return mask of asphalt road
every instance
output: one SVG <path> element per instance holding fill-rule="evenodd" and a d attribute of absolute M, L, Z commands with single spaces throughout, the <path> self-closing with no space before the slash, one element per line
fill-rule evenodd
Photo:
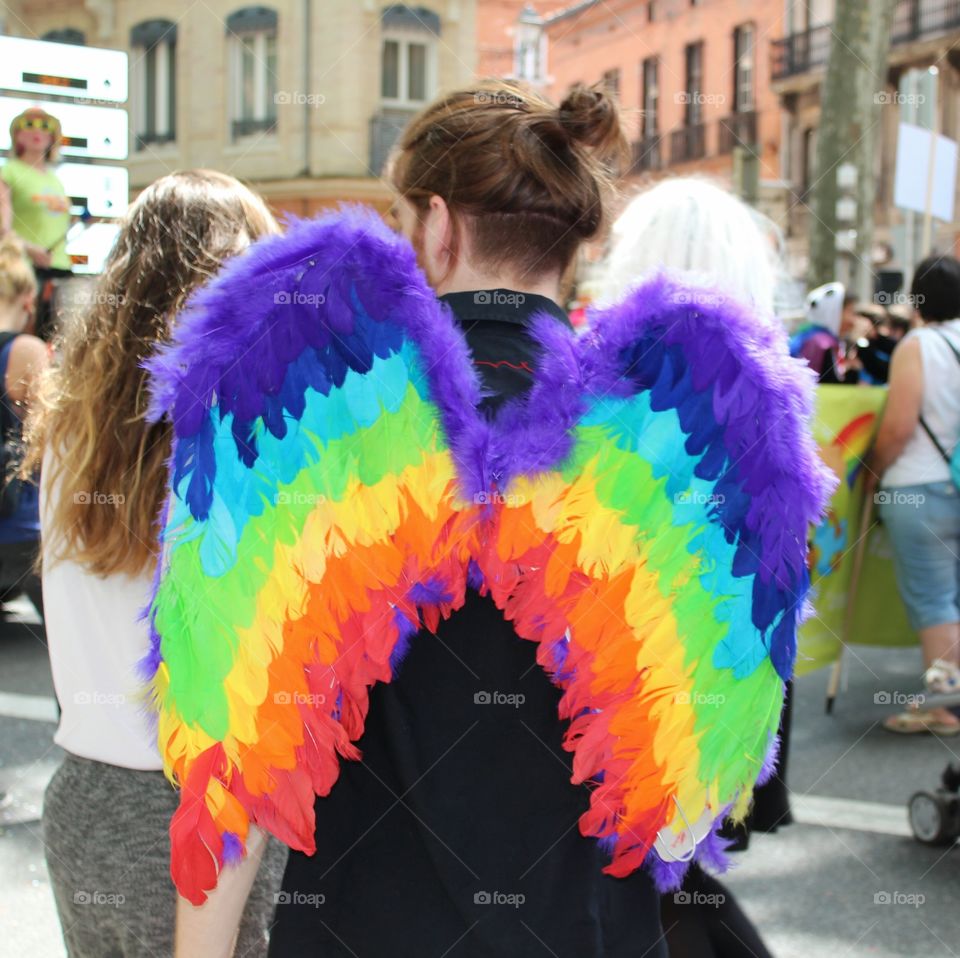
<path fill-rule="evenodd" d="M 890 709 L 875 702 L 877 694 L 918 691 L 919 653 L 914 650 L 859 650 L 847 669 L 848 685 L 830 718 L 822 710 L 826 676 L 822 671 L 797 682 L 789 778 L 797 823 L 773 836 L 756 836 L 724 881 L 759 927 L 776 958 L 922 958 L 960 953 L 958 906 L 960 899 L 960 846 L 944 849 L 927 848 L 909 837 L 904 804 L 915 789 L 934 788 L 947 761 L 960 762 L 960 739 L 903 738 L 884 732 L 878 723 Z M 61 756 L 52 742 L 54 705 L 43 637 L 27 603 L 20 601 L 0 625 L 0 793 L 7 793 L 0 811 L 0 957 L 60 958 L 64 953 L 44 864 L 38 821 L 43 788 Z"/>

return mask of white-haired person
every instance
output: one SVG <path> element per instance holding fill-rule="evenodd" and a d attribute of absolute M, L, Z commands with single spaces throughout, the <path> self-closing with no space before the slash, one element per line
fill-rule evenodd
<path fill-rule="evenodd" d="M 611 248 L 600 284 L 600 302 L 611 303 L 620 300 L 632 288 L 659 271 L 675 275 L 686 283 L 702 284 L 705 297 L 725 296 L 748 305 L 757 316 L 758 327 L 771 346 L 786 347 L 786 333 L 774 314 L 775 289 L 781 276 L 780 233 L 772 222 L 708 179 L 683 177 L 664 180 L 634 197 L 613 226 Z M 770 954 L 753 926 L 726 887 L 694 865 L 684 881 L 685 896 L 664 895 L 661 899 L 661 918 L 671 958 L 769 958 Z M 780 731 L 781 746 L 777 772 L 767 784 L 756 790 L 747 828 L 769 832 L 791 821 L 785 774 L 790 725 L 789 685 Z M 746 846 L 749 831 L 737 828 L 730 835 L 741 849 Z M 719 906 L 700 906 L 697 902 L 720 902 Z"/>
<path fill-rule="evenodd" d="M 775 288 L 780 277 L 779 230 L 771 221 L 707 178 L 679 177 L 663 180 L 633 197 L 612 227 L 611 248 L 600 285 L 602 301 L 609 303 L 620 300 L 625 292 L 658 270 L 682 274 L 685 282 L 701 282 L 707 290 L 724 292 L 753 306 L 766 315 L 773 316 Z"/>

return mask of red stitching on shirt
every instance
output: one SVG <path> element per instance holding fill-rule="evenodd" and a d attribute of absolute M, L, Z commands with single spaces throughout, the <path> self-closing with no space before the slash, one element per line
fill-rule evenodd
<path fill-rule="evenodd" d="M 529 367 L 526 361 L 522 362 L 520 365 L 516 365 L 505 360 L 495 362 L 475 360 L 475 365 L 487 365 L 496 368 L 504 366 L 517 370 L 521 370 L 533 374 L 534 370 Z"/>

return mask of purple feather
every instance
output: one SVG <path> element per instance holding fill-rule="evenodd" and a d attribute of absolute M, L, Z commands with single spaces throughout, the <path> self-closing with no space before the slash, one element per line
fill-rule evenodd
<path fill-rule="evenodd" d="M 221 856 L 222 865 L 226 866 L 235 865 L 242 861 L 244 854 L 244 846 L 239 836 L 234 833 L 229 831 L 225 831 L 222 836 L 223 840 L 223 846 Z"/>

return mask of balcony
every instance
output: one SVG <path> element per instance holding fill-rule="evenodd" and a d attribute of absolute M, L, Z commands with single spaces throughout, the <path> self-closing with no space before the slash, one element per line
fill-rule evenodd
<path fill-rule="evenodd" d="M 703 158 L 706 154 L 705 137 L 706 125 L 702 123 L 687 126 L 671 131 L 670 138 L 670 164 L 676 164 Z"/>
<path fill-rule="evenodd" d="M 898 0 L 895 7 L 891 36 L 893 45 L 925 39 L 955 30 L 960 30 L 960 0 Z"/>
<path fill-rule="evenodd" d="M 825 65 L 828 60 L 832 35 L 830 25 L 823 25 L 800 32 L 772 42 L 772 79 L 777 80 L 805 73 Z"/>
<path fill-rule="evenodd" d="M 960 29 L 960 0 L 896 0 L 892 26 L 891 41 L 894 46 L 918 40 L 923 40 Z M 799 75 L 826 65 L 829 57 L 831 37 L 830 25 L 826 23 L 772 42 L 772 79 L 776 81 Z"/>
<path fill-rule="evenodd" d="M 655 171 L 661 169 L 663 165 L 662 147 L 661 146 L 663 138 L 661 134 L 652 134 L 632 143 L 632 160 L 629 172 L 632 176 L 647 171 Z"/>
<path fill-rule="evenodd" d="M 735 113 L 727 117 L 720 119 L 718 126 L 719 132 L 718 153 L 723 154 L 729 154 L 735 146 L 752 147 L 757 144 L 757 113 L 753 111 Z"/>

